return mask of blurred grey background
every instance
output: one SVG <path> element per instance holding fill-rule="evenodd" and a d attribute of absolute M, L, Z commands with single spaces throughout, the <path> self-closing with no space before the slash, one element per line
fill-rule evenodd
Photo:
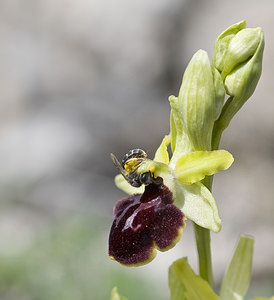
<path fill-rule="evenodd" d="M 274 219 L 274 134 L 273 73 L 274 64 L 273 53 L 274 2 L 270 0 L 219 1 L 187 0 L 130 1 L 58 0 L 0 0 L 0 240 L 0 298 L 4 300 L 65 300 L 108 299 L 111 288 L 116 285 L 121 293 L 131 299 L 168 299 L 167 267 L 177 258 L 188 255 L 191 266 L 197 271 L 197 263 L 192 224 L 188 221 L 181 243 L 166 253 L 160 253 L 151 264 L 138 268 L 126 268 L 109 259 L 107 253 L 108 234 L 112 221 L 112 207 L 124 194 L 114 186 L 113 180 L 116 170 L 109 158 L 109 153 L 113 151 L 120 159 L 131 148 L 142 148 L 152 156 L 163 136 L 169 132 L 169 105 L 167 99 L 169 95 L 178 93 L 184 69 L 194 53 L 201 48 L 207 51 L 211 58 L 215 39 L 227 27 L 243 19 L 247 20 L 248 27 L 262 27 L 265 33 L 266 44 L 262 77 L 253 96 L 238 114 L 223 136 L 222 148 L 231 152 L 235 158 L 234 165 L 227 171 L 215 176 L 213 193 L 218 203 L 223 223 L 222 232 L 212 235 L 213 260 L 216 286 L 220 281 L 241 232 L 256 238 L 252 281 L 249 296 L 269 296 L 274 293 Z"/>

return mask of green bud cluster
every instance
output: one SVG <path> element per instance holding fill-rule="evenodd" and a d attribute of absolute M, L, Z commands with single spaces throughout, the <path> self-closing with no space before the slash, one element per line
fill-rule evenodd
<path fill-rule="evenodd" d="M 187 153 L 193 151 L 201 151 L 217 149 L 223 131 L 228 125 L 232 118 L 253 93 L 256 87 L 262 71 L 262 61 L 264 45 L 264 36 L 261 28 L 246 28 L 246 22 L 242 21 L 230 27 L 221 34 L 217 39 L 215 43 L 213 57 L 213 63 L 211 66 L 207 53 L 202 50 L 197 51 L 192 58 L 184 74 L 178 98 L 172 95 L 169 99 L 171 106 L 171 142 L 173 153 L 180 148 L 180 152 Z M 224 103 L 225 94 L 231 97 Z"/>

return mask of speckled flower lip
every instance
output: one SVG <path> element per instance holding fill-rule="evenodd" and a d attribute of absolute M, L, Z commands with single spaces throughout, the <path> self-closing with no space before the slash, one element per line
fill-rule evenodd
<path fill-rule="evenodd" d="M 145 264 L 151 261 L 156 255 L 156 248 L 161 251 L 167 250 L 173 247 L 179 240 L 185 223 L 183 214 L 180 209 L 173 205 L 173 201 L 172 194 L 168 188 L 164 185 L 157 185 L 153 183 L 145 187 L 144 194 L 134 194 L 122 199 L 115 204 L 114 211 L 114 221 L 110 232 L 109 241 L 109 254 L 111 258 L 116 260 L 122 264 L 129 266 L 136 266 Z"/>

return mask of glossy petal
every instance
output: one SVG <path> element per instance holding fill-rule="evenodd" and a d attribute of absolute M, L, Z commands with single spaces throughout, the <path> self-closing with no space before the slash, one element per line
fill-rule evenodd
<path fill-rule="evenodd" d="M 207 175 L 212 175 L 216 173 L 221 169 L 224 170 L 230 167 L 234 159 L 232 155 L 228 152 L 224 150 L 217 150 L 215 151 L 198 151 L 187 154 L 183 156 L 177 161 L 175 169 L 176 171 L 176 177 L 181 183 L 186 184 L 191 184 L 199 181 L 203 179 Z"/>
<path fill-rule="evenodd" d="M 127 266 L 136 266 L 145 264 L 151 261 L 156 255 L 156 248 L 162 251 L 167 250 L 174 246 L 179 239 L 184 225 L 184 216 L 180 210 L 172 204 L 173 202 L 172 194 L 167 187 L 163 185 L 159 186 L 152 184 L 147 186 L 144 193 L 131 195 L 117 202 L 114 208 L 114 214 L 115 218 L 111 230 L 109 240 L 109 253 L 110 257 Z"/>

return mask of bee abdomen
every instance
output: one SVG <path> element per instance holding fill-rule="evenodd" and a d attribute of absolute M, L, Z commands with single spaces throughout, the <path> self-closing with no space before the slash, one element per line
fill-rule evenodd
<path fill-rule="evenodd" d="M 129 159 L 134 158 L 146 158 L 147 156 L 146 152 L 144 150 L 140 149 L 133 149 L 129 151 L 124 157 L 122 161 L 122 166 L 124 166 Z"/>

